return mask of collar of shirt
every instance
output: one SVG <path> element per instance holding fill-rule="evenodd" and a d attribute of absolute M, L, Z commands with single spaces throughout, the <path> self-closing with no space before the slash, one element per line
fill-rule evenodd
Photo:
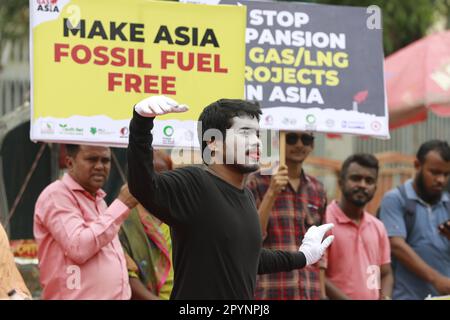
<path fill-rule="evenodd" d="M 300 175 L 300 179 L 302 183 L 304 182 L 309 183 L 311 181 L 309 176 L 305 174 L 304 170 L 302 168 Z"/>
<path fill-rule="evenodd" d="M 413 179 L 408 179 L 405 184 L 406 196 L 410 199 L 416 200 L 425 206 L 430 206 L 420 198 L 417 194 L 413 187 Z M 448 193 L 444 191 L 442 194 L 441 198 L 438 203 L 434 204 L 436 205 L 442 202 L 450 201 L 450 199 Z"/>
<path fill-rule="evenodd" d="M 278 168 L 278 166 L 273 166 L 268 169 L 260 169 L 256 174 L 260 176 L 261 177 L 268 177 L 270 182 L 270 180 L 271 176 L 275 174 L 277 172 Z M 309 176 L 305 174 L 305 172 L 302 167 L 302 169 L 300 175 L 300 180 L 303 182 L 310 182 L 310 180 L 311 180 Z"/>
<path fill-rule="evenodd" d="M 300 174 L 300 185 L 298 189 L 299 190 L 294 190 L 291 184 L 289 182 L 286 189 L 285 188 L 285 192 L 287 189 L 291 189 L 292 192 L 297 193 L 303 193 L 303 191 L 311 181 L 311 180 L 305 173 L 303 169 L 302 170 Z"/>
<path fill-rule="evenodd" d="M 342 210 L 335 199 L 331 204 L 335 213 L 335 216 L 338 223 L 342 224 L 349 223 L 353 224 L 362 228 L 362 227 L 366 225 L 369 225 L 373 222 L 371 221 L 367 217 L 368 213 L 364 211 L 364 212 L 359 225 L 358 225 L 345 214 Z"/>
<path fill-rule="evenodd" d="M 80 191 L 86 196 L 92 200 L 95 201 L 102 199 L 106 196 L 106 193 L 101 189 L 97 190 L 95 198 L 71 177 L 69 173 L 65 173 L 62 179 L 62 181 L 70 190 L 75 191 Z"/>

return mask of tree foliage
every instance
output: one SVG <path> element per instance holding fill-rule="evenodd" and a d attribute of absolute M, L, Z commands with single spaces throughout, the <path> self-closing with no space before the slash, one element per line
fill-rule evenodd
<path fill-rule="evenodd" d="M 308 2 L 313 2 L 325 4 L 342 5 L 365 7 L 372 5 L 376 5 L 381 8 L 383 15 L 383 38 L 385 54 L 388 55 L 407 45 L 412 42 L 425 36 L 432 25 L 439 19 L 446 19 L 446 26 L 449 27 L 450 19 L 449 20 L 450 10 L 450 0 L 397 0 L 393 1 L 381 0 L 316 0 Z"/>
<path fill-rule="evenodd" d="M 29 30 L 29 19 L 28 0 L 0 0 L 0 58 L 2 58 L 5 44 L 9 41 L 19 39 L 27 38 Z M 2 66 L 0 63 L 0 71 L 2 70 Z"/>
<path fill-rule="evenodd" d="M 426 35 L 430 27 L 439 19 L 446 19 L 445 23 L 447 28 L 450 28 L 450 0 L 355 0 L 303 0 L 303 2 L 313 2 L 325 4 L 342 5 L 366 7 L 373 5 L 377 5 L 382 9 L 383 15 L 384 48 L 387 55 Z M 0 53 L 6 40 L 12 40 L 27 37 L 29 26 L 28 0 L 0 0 Z"/>
<path fill-rule="evenodd" d="M 25 37 L 27 36 L 29 28 L 29 19 L 28 0 L 0 0 L 0 41 L 7 40 L 12 40 Z"/>

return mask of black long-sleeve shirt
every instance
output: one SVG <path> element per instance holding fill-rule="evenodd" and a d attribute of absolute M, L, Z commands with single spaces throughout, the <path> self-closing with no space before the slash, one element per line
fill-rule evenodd
<path fill-rule="evenodd" d="M 141 117 L 135 111 L 130 126 L 130 131 L 128 151 L 128 183 L 130 191 L 146 209 L 170 226 L 173 246 L 174 286 L 171 299 L 253 299 L 253 296 L 257 274 L 287 271 L 305 266 L 306 260 L 302 252 L 291 253 L 282 251 L 271 251 L 262 248 L 262 238 L 258 215 L 253 196 L 247 188 L 239 189 L 201 168 L 195 167 L 186 167 L 159 174 L 154 171 L 151 128 L 153 128 L 153 119 Z"/>

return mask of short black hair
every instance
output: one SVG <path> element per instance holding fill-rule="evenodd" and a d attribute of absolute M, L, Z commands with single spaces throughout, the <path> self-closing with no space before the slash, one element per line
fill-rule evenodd
<path fill-rule="evenodd" d="M 226 130 L 232 126 L 232 118 L 246 115 L 255 118 L 259 121 L 262 113 L 259 103 L 238 99 L 221 99 L 212 103 L 205 108 L 199 116 L 199 124 L 197 128 L 197 131 L 203 158 L 203 152 L 207 146 L 207 142 L 203 140 L 204 133 L 210 129 L 214 129 L 219 130 L 222 134 L 224 140 L 226 136 Z"/>
<path fill-rule="evenodd" d="M 430 140 L 426 142 L 423 143 L 419 148 L 416 157 L 418 161 L 422 164 L 425 162 L 425 159 L 427 155 L 430 151 L 436 151 L 441 156 L 444 161 L 450 161 L 450 147 L 447 141 L 441 140 L 436 140 Z"/>
<path fill-rule="evenodd" d="M 342 180 L 346 177 L 348 169 L 351 163 L 356 163 L 360 165 L 361 166 L 373 169 L 377 170 L 376 171 L 377 176 L 378 176 L 379 168 L 379 161 L 374 155 L 365 153 L 358 153 L 350 156 L 343 162 L 340 173 L 340 179 Z"/>
<path fill-rule="evenodd" d="M 72 144 L 66 144 L 65 146 L 66 150 L 66 154 L 71 157 L 74 158 L 75 158 L 80 149 L 80 145 Z"/>

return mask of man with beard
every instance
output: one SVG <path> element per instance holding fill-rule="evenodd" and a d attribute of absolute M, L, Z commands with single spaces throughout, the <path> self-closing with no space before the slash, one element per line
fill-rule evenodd
<path fill-rule="evenodd" d="M 263 247 L 269 249 L 295 250 L 300 244 L 302 239 L 310 226 L 324 223 L 327 200 L 323 185 L 318 180 L 304 172 L 302 164 L 314 148 L 314 137 L 311 133 L 303 132 L 287 132 L 285 153 L 286 165 L 280 166 L 274 176 L 266 175 L 256 172 L 248 177 L 247 185 L 255 197 L 264 240 Z M 317 263 L 305 268 L 293 271 L 262 275 L 257 278 L 257 288 L 254 297 L 259 300 L 317 300 L 325 297 L 324 269 Z"/>
<path fill-rule="evenodd" d="M 367 300 L 390 299 L 393 284 L 392 271 L 390 263 L 390 250 L 389 241 L 386 230 L 381 221 L 363 209 L 375 194 L 379 167 L 378 160 L 371 154 L 356 154 L 347 158 L 342 165 L 339 180 L 339 184 L 342 194 L 339 201 L 334 200 L 327 208 L 326 221 L 334 224 L 333 234 L 337 238 L 327 252 L 326 288 L 328 297 L 332 299 L 350 299 Z"/>
<path fill-rule="evenodd" d="M 186 106 L 164 96 L 154 96 L 141 101 L 135 106 L 130 126 L 130 133 L 128 150 L 129 178 L 130 191 L 146 209 L 171 227 L 173 249 L 174 283 L 171 299 L 252 299 L 257 273 L 281 272 L 304 267 L 318 261 L 334 237 L 328 237 L 322 242 L 324 235 L 333 225 L 326 225 L 310 228 L 297 252 L 272 251 L 261 249 L 262 237 L 255 203 L 250 191 L 245 188 L 244 181 L 247 174 L 259 169 L 259 117 L 261 113 L 259 105 L 241 100 L 221 99 L 206 107 L 200 115 L 198 132 L 203 159 L 207 166 L 207 170 L 196 167 L 186 167 L 157 174 L 153 166 L 152 137 L 153 117 L 173 112 L 183 112 L 187 110 Z"/>
<path fill-rule="evenodd" d="M 394 299 L 423 299 L 430 295 L 434 296 L 450 294 L 450 222 L 450 198 L 445 188 L 449 180 L 450 172 L 450 147 L 446 141 L 432 140 L 421 145 L 417 153 L 415 163 L 416 174 L 414 180 L 409 180 L 401 186 L 387 193 L 384 197 L 381 205 L 380 216 L 386 227 L 390 238 L 392 253 L 395 259 L 394 270 L 395 279 L 393 295 Z"/>

